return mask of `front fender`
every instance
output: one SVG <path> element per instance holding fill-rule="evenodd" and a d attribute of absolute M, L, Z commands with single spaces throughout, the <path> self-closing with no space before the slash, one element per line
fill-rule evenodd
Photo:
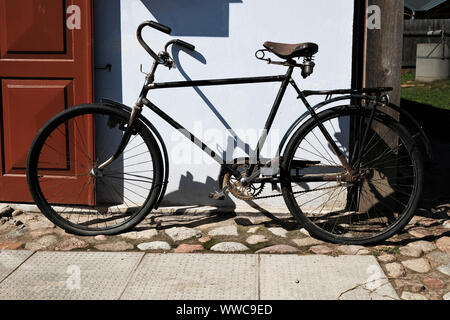
<path fill-rule="evenodd" d="M 390 103 L 387 107 L 399 113 L 400 115 L 400 123 L 404 125 L 413 138 L 419 145 L 422 153 L 426 155 L 428 163 L 431 163 L 434 157 L 430 141 L 423 129 L 413 116 L 405 110 L 400 107 Z M 298 118 L 289 128 L 281 141 L 277 154 L 281 155 L 287 143 L 289 138 L 294 132 L 305 120 L 311 116 L 311 112 L 307 111 Z M 314 106 L 313 109 L 315 112 L 332 103 L 348 100 L 365 100 L 369 101 L 370 98 L 364 95 L 357 95 L 353 94 L 338 97 L 324 101 Z M 381 112 L 389 116 L 385 111 L 377 109 Z"/>
<path fill-rule="evenodd" d="M 168 183 L 169 171 L 169 159 L 167 149 L 165 144 L 160 134 L 151 122 L 141 114 L 139 118 L 140 121 L 143 122 L 156 138 L 156 139 L 163 154 L 164 159 L 163 163 L 164 167 L 164 176 L 163 185 L 159 196 L 154 208 L 158 209 L 162 200 L 163 200 L 167 187 Z M 112 107 L 121 109 L 131 114 L 132 108 L 121 103 L 109 99 L 101 98 L 101 104 Z"/>

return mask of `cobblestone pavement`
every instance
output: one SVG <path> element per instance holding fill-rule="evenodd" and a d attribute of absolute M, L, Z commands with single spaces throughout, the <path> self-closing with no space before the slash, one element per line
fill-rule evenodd
<path fill-rule="evenodd" d="M 56 227 L 41 214 L 14 210 L 14 206 L 3 206 L 0 212 L 0 250 L 67 251 L 131 251 L 187 253 L 237 253 L 315 255 L 339 256 L 344 255 L 372 255 L 376 257 L 391 282 L 399 297 L 410 300 L 427 299 L 433 300 L 450 299 L 450 205 L 442 205 L 430 210 L 418 210 L 417 214 L 403 232 L 376 246 L 344 246 L 325 243 L 310 237 L 307 231 L 298 227 L 294 220 L 286 216 L 275 219 L 261 215 L 209 214 L 188 215 L 178 214 L 152 214 L 132 232 L 115 236 L 80 237 L 71 235 Z"/>

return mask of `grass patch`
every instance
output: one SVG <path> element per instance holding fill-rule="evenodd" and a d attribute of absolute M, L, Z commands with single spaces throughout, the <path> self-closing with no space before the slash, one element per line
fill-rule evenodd
<path fill-rule="evenodd" d="M 205 243 L 203 245 L 206 250 L 210 250 L 213 246 L 221 242 L 224 242 L 219 239 L 214 238 Z"/>
<path fill-rule="evenodd" d="M 415 81 L 415 75 L 412 73 L 406 73 L 402 75 L 402 84 L 410 87 L 402 87 L 401 92 L 401 98 L 407 100 L 429 105 L 438 108 L 450 110 L 450 80 L 437 81 L 429 83 L 423 83 Z"/>
<path fill-rule="evenodd" d="M 384 255 L 382 254 L 400 255 L 400 249 L 397 247 L 384 247 L 382 248 L 372 249 L 370 250 L 372 254 L 372 255 L 377 256 Z"/>

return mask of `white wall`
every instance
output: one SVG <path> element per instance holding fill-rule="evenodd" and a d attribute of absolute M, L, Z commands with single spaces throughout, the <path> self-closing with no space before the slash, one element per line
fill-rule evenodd
<path fill-rule="evenodd" d="M 121 0 L 121 41 L 122 95 L 124 103 L 131 106 L 135 103 L 145 78 L 139 71 L 139 64 L 144 64 L 144 70 L 150 70 L 152 60 L 136 40 L 136 28 L 143 20 L 156 20 L 173 27 L 174 36 L 196 45 L 199 61 L 183 51 L 179 52 L 179 69 L 169 71 L 162 67 L 157 74 L 156 82 L 185 80 L 186 76 L 193 80 L 200 79 L 272 75 L 285 73 L 286 68 L 267 64 L 254 58 L 254 52 L 266 41 L 293 43 L 311 41 L 319 44 L 320 50 L 316 57 L 316 68 L 314 74 L 306 80 L 302 79 L 298 70 L 293 76 L 302 89 L 322 89 L 349 88 L 351 83 L 353 9 L 353 0 L 318 0 L 314 1 L 298 0 L 171 0 Z M 257 136 L 264 125 L 278 90 L 279 83 L 266 84 L 157 90 L 150 92 L 149 99 L 205 142 L 215 151 L 233 150 L 231 134 L 225 127 L 227 123 L 242 140 L 249 142 L 251 149 L 256 146 Z M 171 203 L 188 204 L 209 204 L 235 206 L 233 202 L 218 203 L 209 201 L 208 194 L 218 188 L 216 181 L 220 167 L 182 136 L 148 110 L 144 113 L 158 129 L 166 141 L 170 156 L 170 180 L 166 199 Z M 293 89 L 289 87 L 262 155 L 269 158 L 274 157 L 280 140 L 289 126 L 306 109 L 299 102 Z M 152 29 L 144 31 L 144 37 L 157 53 L 171 37 Z M 278 199 L 259 203 L 264 207 L 284 207 L 283 199 Z M 243 156 L 243 151 L 235 150 L 234 157 Z M 235 202 L 237 206 L 247 206 L 242 202 Z M 315 98 L 311 98 L 311 104 L 319 101 Z M 107 23 L 107 17 L 98 16 Z M 102 92 L 97 92 L 97 96 L 102 96 Z"/>

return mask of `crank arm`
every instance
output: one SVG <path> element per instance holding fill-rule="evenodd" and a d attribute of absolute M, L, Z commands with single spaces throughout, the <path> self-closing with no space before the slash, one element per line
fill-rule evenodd
<path fill-rule="evenodd" d="M 220 191 L 216 191 L 212 193 L 209 194 L 209 196 L 211 199 L 218 200 L 225 200 L 225 197 L 228 191 L 229 187 L 230 186 L 227 186 Z"/>
<path fill-rule="evenodd" d="M 259 171 L 261 170 L 256 170 L 258 171 L 255 171 L 252 175 L 247 178 L 243 178 L 243 183 L 249 184 L 258 177 L 259 177 L 261 172 Z"/>

